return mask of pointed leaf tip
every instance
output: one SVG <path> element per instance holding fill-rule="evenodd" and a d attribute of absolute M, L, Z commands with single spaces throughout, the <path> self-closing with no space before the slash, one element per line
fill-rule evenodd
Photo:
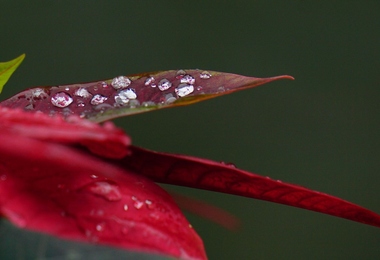
<path fill-rule="evenodd" d="M 2 102 L 2 106 L 14 108 L 20 108 L 31 111 L 39 111 L 47 113 L 61 114 L 65 117 L 74 114 L 98 122 L 106 121 L 115 118 L 149 111 L 164 108 L 187 105 L 248 88 L 251 88 L 280 79 L 294 79 L 287 75 L 265 78 L 249 77 L 235 74 L 201 70 L 173 70 L 138 74 L 126 76 L 119 76 L 108 80 L 79 84 L 66 85 L 55 87 L 43 87 L 26 90 L 11 98 Z"/>
<path fill-rule="evenodd" d="M 22 62 L 24 60 L 25 56 L 25 54 L 23 54 L 18 57 L 12 60 L 5 62 L 0 62 L 0 94 L 2 91 L 3 87 L 9 79 L 13 73 Z"/>

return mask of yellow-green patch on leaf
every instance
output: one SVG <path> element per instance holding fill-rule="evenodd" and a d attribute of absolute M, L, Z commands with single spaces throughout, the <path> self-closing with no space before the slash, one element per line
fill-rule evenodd
<path fill-rule="evenodd" d="M 22 62 L 25 57 L 25 54 L 23 54 L 18 57 L 12 60 L 5 62 L 0 62 L 0 94 L 2 91 L 3 87 L 9 79 L 13 73 Z"/>

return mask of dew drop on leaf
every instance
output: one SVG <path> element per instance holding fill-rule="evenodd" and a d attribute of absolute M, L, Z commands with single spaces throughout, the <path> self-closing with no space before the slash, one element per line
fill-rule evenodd
<path fill-rule="evenodd" d="M 33 90 L 32 95 L 33 99 L 45 99 L 49 96 L 48 95 L 45 91 L 46 90 L 39 88 L 37 88 Z"/>
<path fill-rule="evenodd" d="M 178 70 L 176 74 L 176 79 L 180 79 L 187 73 L 183 70 Z"/>
<path fill-rule="evenodd" d="M 130 106 L 130 108 L 135 108 L 140 106 L 140 101 L 136 100 L 130 100 L 129 104 Z"/>
<path fill-rule="evenodd" d="M 170 93 L 166 95 L 165 98 L 164 103 L 166 104 L 170 104 L 176 101 L 176 99 L 173 95 L 173 94 Z"/>
<path fill-rule="evenodd" d="M 211 78 L 211 74 L 207 71 L 204 71 L 200 73 L 200 78 L 203 79 L 207 79 Z"/>
<path fill-rule="evenodd" d="M 74 94 L 76 96 L 84 98 L 90 98 L 92 96 L 90 92 L 86 89 L 84 88 L 80 88 L 76 90 Z"/>
<path fill-rule="evenodd" d="M 134 89 L 128 89 L 124 90 L 120 92 L 119 93 L 120 96 L 122 94 L 129 99 L 136 99 L 137 97 L 137 96 Z"/>
<path fill-rule="evenodd" d="M 175 89 L 176 94 L 180 97 L 183 97 L 190 94 L 194 91 L 194 87 L 193 85 L 189 85 L 185 83 L 181 84 Z"/>
<path fill-rule="evenodd" d="M 115 101 L 115 104 L 119 106 L 122 106 L 128 104 L 129 100 L 127 96 L 123 93 L 120 93 L 114 97 Z"/>
<path fill-rule="evenodd" d="M 132 196 L 132 199 L 134 202 L 133 206 L 137 209 L 141 209 L 144 205 L 145 204 L 136 197 L 137 196 Z"/>
<path fill-rule="evenodd" d="M 108 182 L 104 181 L 100 181 L 92 183 L 86 188 L 94 194 L 102 197 L 109 201 L 117 201 L 121 200 L 121 193 L 117 185 L 116 184 L 112 184 Z"/>
<path fill-rule="evenodd" d="M 184 75 L 180 80 L 181 83 L 186 83 L 192 85 L 195 83 L 195 78 L 188 74 Z"/>
<path fill-rule="evenodd" d="M 100 232 L 104 230 L 105 226 L 105 223 L 100 223 L 96 225 L 96 230 Z"/>
<path fill-rule="evenodd" d="M 103 88 L 108 88 L 109 87 L 107 83 L 106 82 L 102 82 L 101 84 Z"/>
<path fill-rule="evenodd" d="M 162 91 L 169 89 L 172 85 L 170 81 L 166 79 L 162 79 L 158 84 L 158 88 Z"/>
<path fill-rule="evenodd" d="M 154 205 L 152 201 L 150 200 L 145 200 L 145 203 L 149 209 L 153 209 L 154 207 Z"/>
<path fill-rule="evenodd" d="M 151 84 L 155 82 L 155 78 L 151 76 L 149 77 L 144 81 L 144 85 L 147 86 L 156 87 L 156 86 L 155 84 Z"/>
<path fill-rule="evenodd" d="M 145 107 L 155 106 L 156 104 L 152 101 L 146 101 L 141 104 L 141 105 Z"/>
<path fill-rule="evenodd" d="M 118 89 L 122 89 L 127 87 L 131 84 L 131 80 L 127 77 L 123 76 L 120 76 L 113 79 L 111 84 L 113 88 Z"/>
<path fill-rule="evenodd" d="M 98 105 L 104 103 L 107 99 L 108 98 L 104 96 L 99 94 L 97 94 L 92 98 L 90 103 L 93 105 Z"/>
<path fill-rule="evenodd" d="M 226 166 L 233 168 L 237 168 L 235 164 L 234 163 L 221 161 L 220 163 Z"/>
<path fill-rule="evenodd" d="M 143 207 L 144 203 L 140 201 L 135 201 L 134 203 L 134 207 L 137 209 L 141 209 Z"/>
<path fill-rule="evenodd" d="M 77 101 L 77 106 L 80 107 L 84 107 L 85 105 L 86 104 L 82 101 Z"/>
<path fill-rule="evenodd" d="M 34 103 L 33 105 L 32 103 L 27 105 L 23 108 L 26 110 L 33 110 L 35 108 Z"/>
<path fill-rule="evenodd" d="M 73 101 L 72 97 L 68 94 L 64 92 L 59 92 L 55 94 L 51 97 L 51 103 L 55 106 L 61 108 L 63 108 L 69 106 Z"/>

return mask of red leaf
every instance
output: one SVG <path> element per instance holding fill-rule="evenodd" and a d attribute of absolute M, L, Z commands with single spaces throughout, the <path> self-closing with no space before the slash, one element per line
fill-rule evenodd
<path fill-rule="evenodd" d="M 370 225 L 380 227 L 380 215 L 354 204 L 339 198 L 298 186 L 285 183 L 237 169 L 234 167 L 208 160 L 191 157 L 187 156 L 153 152 L 140 148 L 131 146 L 132 155 L 120 160 L 120 164 L 126 168 L 140 173 L 158 182 L 214 191 L 254 198 L 302 208 L 335 216 Z"/>
<path fill-rule="evenodd" d="M 1 132 L 0 139 L 0 212 L 18 226 L 55 235 L 64 238 L 101 243 L 131 249 L 169 255 L 186 259 L 206 259 L 201 239 L 191 227 L 170 196 L 165 191 L 148 179 L 129 170 L 122 170 L 74 147 L 54 142 L 76 143 L 81 139 L 100 144 L 114 139 L 125 147 L 125 136 L 120 134 L 116 129 L 104 129 L 94 124 L 84 121 L 80 123 L 76 122 L 72 124 L 42 115 L 32 115 L 23 123 L 17 121 L 17 114 L 21 111 L 10 111 L 2 110 L 0 117 Z M 42 133 L 49 134 L 46 139 Z M 108 131 L 110 135 L 102 135 Z"/>
<path fill-rule="evenodd" d="M 186 105 L 241 90 L 258 86 L 279 79 L 294 79 L 289 76 L 280 76 L 268 78 L 262 78 L 248 77 L 235 74 L 210 71 L 192 70 L 182 71 L 169 70 L 160 72 L 145 73 L 127 76 L 122 76 L 109 80 L 86 83 L 49 87 L 42 87 L 26 90 L 7 100 L 0 103 L 3 107 L 18 108 L 33 112 L 39 111 L 48 114 L 59 114 L 65 117 L 74 114 L 94 121 L 101 122 L 114 118 L 163 108 Z"/>
<path fill-rule="evenodd" d="M 27 114 L 19 109 L 10 109 L 0 107 L 0 131 L 8 131 L 14 134 L 46 141 L 71 144 L 81 144 L 85 146 L 94 153 L 103 156 L 113 158 L 121 158 L 128 154 L 128 149 L 127 147 L 130 143 L 130 139 L 122 130 L 118 129 L 110 122 L 105 123 L 104 127 L 79 118 L 75 116 L 68 117 L 66 121 L 70 122 L 70 124 L 66 123 L 61 117 L 49 117 L 40 113 L 31 113 Z"/>

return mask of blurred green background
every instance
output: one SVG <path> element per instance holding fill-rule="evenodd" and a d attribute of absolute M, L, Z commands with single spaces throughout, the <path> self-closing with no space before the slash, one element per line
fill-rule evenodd
<path fill-rule="evenodd" d="M 220 161 L 234 162 L 239 168 L 335 195 L 379 212 L 380 162 L 380 104 L 380 1 L 254 1 L 0 1 L 0 61 L 7 61 L 23 53 L 28 55 L 1 94 L 4 99 L 27 87 L 84 82 L 110 78 L 122 74 L 171 69 L 199 68 L 260 77 L 288 74 L 295 77 L 296 81 L 279 81 L 257 88 L 186 107 L 163 110 L 116 120 L 132 136 L 134 144 L 155 150 L 193 155 Z M 224 208 L 242 219 L 243 227 L 236 233 L 224 229 L 211 222 L 190 214 L 188 218 L 203 238 L 210 259 L 378 259 L 380 255 L 380 229 L 321 214 L 256 200 L 179 187 L 174 189 Z M 20 236 L 3 236 L 0 240 L 7 241 L 9 250 L 13 240 L 18 245 Z M 132 254 L 138 260 L 144 255 Z"/>

